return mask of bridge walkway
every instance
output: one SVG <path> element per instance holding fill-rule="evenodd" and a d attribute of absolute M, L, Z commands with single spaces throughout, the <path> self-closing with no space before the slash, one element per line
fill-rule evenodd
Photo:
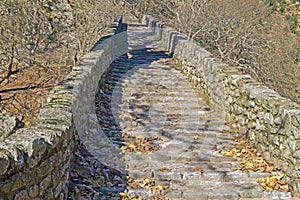
<path fill-rule="evenodd" d="M 170 57 L 156 37 L 152 35 L 151 30 L 141 25 L 128 25 L 128 31 L 129 53 L 122 56 L 113 62 L 109 70 L 103 78 L 97 98 L 97 109 L 99 121 L 106 136 L 117 146 L 121 149 L 122 157 L 107 155 L 111 159 L 118 159 L 124 165 L 117 167 L 108 167 L 96 161 L 88 153 L 84 147 L 79 148 L 71 177 L 72 181 L 70 199 L 76 197 L 83 199 L 124 199 L 135 196 L 144 199 L 243 199 L 249 198 L 262 199 L 272 198 L 257 184 L 257 178 L 269 175 L 265 173 L 245 173 L 235 172 L 238 166 L 239 158 L 225 157 L 219 153 L 220 149 L 230 149 L 236 144 L 233 140 L 238 135 L 228 132 L 229 128 L 211 111 L 205 97 L 195 91 L 190 83 L 178 69 Z"/>

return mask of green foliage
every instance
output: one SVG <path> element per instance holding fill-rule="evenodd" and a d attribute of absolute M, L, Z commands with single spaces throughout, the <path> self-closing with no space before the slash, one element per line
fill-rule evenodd
<path fill-rule="evenodd" d="M 269 7 L 269 11 L 272 13 L 276 11 L 276 0 L 265 0 L 265 2 Z"/>
<path fill-rule="evenodd" d="M 269 9 L 271 12 L 272 13 L 276 11 L 277 9 L 280 13 L 284 13 L 287 8 L 288 10 L 288 7 L 285 1 L 283 0 L 266 0 L 265 3 L 270 7 Z"/>
<path fill-rule="evenodd" d="M 296 33 L 296 30 L 298 26 L 297 17 L 296 15 L 292 14 L 290 15 L 286 15 L 285 17 L 287 21 L 289 24 L 290 30 L 292 33 Z"/>
<path fill-rule="evenodd" d="M 285 13 L 286 9 L 288 9 L 286 2 L 284 0 L 280 0 L 279 3 L 279 12 L 281 13 Z"/>
<path fill-rule="evenodd" d="M 251 140 L 249 135 L 248 138 L 247 136 L 245 141 L 247 145 L 250 145 L 251 144 Z"/>
<path fill-rule="evenodd" d="M 299 14 L 297 14 L 291 9 L 291 5 L 296 8 L 296 13 L 300 6 L 300 1 L 298 0 L 294 0 L 290 2 L 288 2 L 284 0 L 265 0 L 265 3 L 268 7 L 269 5 L 269 11 L 272 13 L 278 13 L 284 15 L 289 25 L 290 32 L 295 34 L 297 29 L 298 25 L 297 19 Z"/>

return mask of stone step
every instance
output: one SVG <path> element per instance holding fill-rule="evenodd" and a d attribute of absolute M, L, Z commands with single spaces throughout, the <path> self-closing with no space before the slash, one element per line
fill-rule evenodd
<path fill-rule="evenodd" d="M 213 184 L 208 183 L 204 183 L 201 185 L 191 185 L 184 187 L 179 186 L 170 184 L 170 189 L 162 191 L 162 194 L 168 198 L 175 199 L 230 199 L 253 198 L 262 198 L 268 195 L 265 195 L 261 187 L 254 183 L 240 182 L 216 182 Z M 154 193 L 149 189 L 142 189 L 129 189 L 128 194 L 139 196 L 143 199 L 153 199 Z M 277 193 L 277 195 L 288 196 L 288 194 L 284 193 Z"/>
<path fill-rule="evenodd" d="M 256 181 L 261 177 L 269 176 L 271 174 L 258 172 L 240 173 L 236 172 L 240 159 L 223 156 L 219 153 L 220 149 L 230 149 L 236 144 L 233 140 L 239 134 L 229 132 L 229 128 L 219 116 L 211 111 L 205 100 L 206 97 L 196 94 L 192 86 L 178 70 L 167 60 L 169 56 L 167 52 L 163 51 L 161 44 L 152 37 L 151 31 L 142 26 L 134 26 L 128 25 L 128 45 L 133 50 L 116 59 L 102 78 L 101 89 L 96 96 L 97 115 L 103 131 L 112 144 L 115 144 L 117 151 L 112 153 L 103 142 L 103 136 L 86 138 L 92 141 L 85 141 L 87 148 L 100 158 L 104 158 L 109 161 L 116 159 L 121 167 L 122 175 L 108 174 L 107 171 L 119 171 L 115 169 L 108 170 L 109 166 L 97 169 L 98 164 L 88 157 L 88 151 L 77 158 L 79 164 L 84 166 L 84 172 L 80 173 L 84 177 L 81 182 L 75 174 L 71 173 L 73 184 L 77 184 L 78 188 L 87 188 L 79 192 L 75 192 L 79 199 L 120 199 L 119 192 L 126 192 L 131 195 L 144 199 L 158 199 L 150 188 L 126 188 L 127 174 L 136 181 L 151 177 L 157 185 L 169 186 L 171 189 L 161 191 L 162 196 L 171 199 L 274 199 L 285 199 L 290 198 L 292 194 L 273 191 L 263 191 Z M 153 153 L 132 153 L 120 154 L 117 148 L 131 141 L 123 141 L 122 133 L 128 133 L 136 136 L 153 137 L 162 138 L 152 142 L 161 148 Z M 105 173 L 102 177 L 104 181 L 102 186 L 91 185 L 101 172 Z M 101 146 L 90 147 L 90 143 L 98 142 Z M 90 172 L 96 175 L 90 177 Z"/>
<path fill-rule="evenodd" d="M 149 90 L 141 92 L 139 92 L 140 97 L 146 98 L 147 96 L 150 100 L 150 96 L 152 98 L 158 99 L 156 98 L 164 98 L 165 101 L 185 103 L 191 105 L 200 103 L 201 99 L 197 98 L 194 93 L 190 93 L 179 95 L 181 94 L 175 94 L 169 91 L 162 91 L 164 92 L 158 91 L 152 91 L 149 85 Z M 132 90 L 133 91 L 137 90 L 137 87 L 131 89 L 133 90 L 128 89 L 127 84 L 122 82 L 117 84 L 120 84 L 116 86 L 115 87 L 116 83 L 115 81 L 107 81 L 107 84 L 110 84 L 114 86 L 112 87 L 115 92 L 117 91 L 121 94 L 129 95 L 127 96 L 129 97 L 133 94 Z M 179 88 L 175 87 L 177 88 L 172 88 L 181 91 L 184 93 L 185 88 Z M 125 93 L 124 92 L 124 87 L 127 87 L 127 89 L 125 89 L 132 92 L 127 94 Z M 209 108 L 205 103 L 202 104 Z M 132 99 L 134 98 L 130 98 L 128 99 Z"/>
<path fill-rule="evenodd" d="M 139 189 L 131 189 L 129 188 L 127 192 L 128 195 L 134 197 L 138 197 L 144 200 L 152 200 L 154 195 L 151 189 L 137 188 Z"/>
<path fill-rule="evenodd" d="M 242 198 L 262 198 L 263 196 L 263 191 L 258 189 L 256 190 L 246 190 L 248 189 L 241 190 L 241 188 L 229 188 L 223 189 L 213 188 L 209 189 L 201 188 L 197 188 L 193 190 L 187 190 L 182 192 L 182 199 L 196 200 L 203 199 L 225 199 L 236 200 Z"/>
<path fill-rule="evenodd" d="M 287 199 L 291 198 L 291 194 L 287 192 L 269 191 L 263 191 L 262 188 L 253 182 L 213 182 L 215 183 L 207 182 L 203 182 L 203 184 L 193 185 L 189 185 L 185 187 L 182 187 L 174 185 L 170 185 L 171 189 L 164 190 L 161 192 L 165 197 L 173 199 L 187 199 L 191 200 L 208 199 Z M 154 195 L 152 191 L 149 189 L 140 188 L 136 189 L 131 189 L 129 188 L 127 193 L 130 195 L 142 198 L 143 199 L 153 199 Z"/>
<path fill-rule="evenodd" d="M 141 180 L 147 178 L 154 178 L 155 181 L 168 181 L 173 183 L 171 184 L 177 184 L 190 186 L 189 184 L 200 186 L 203 185 L 219 185 L 223 183 L 226 185 L 230 184 L 234 184 L 241 185 L 239 184 L 249 183 L 257 185 L 257 178 L 267 177 L 271 175 L 271 173 L 267 173 L 257 172 L 246 173 L 234 172 L 233 169 L 227 169 L 227 171 L 217 171 L 210 169 L 204 167 L 206 166 L 201 165 L 194 168 L 179 168 L 175 170 L 170 168 L 165 167 L 159 168 L 148 168 L 152 165 L 145 165 L 144 163 L 144 168 L 140 170 L 134 169 L 128 169 L 128 175 L 132 178 L 136 180 Z M 204 170 L 200 172 L 192 171 L 195 169 L 199 169 L 200 168 Z"/>

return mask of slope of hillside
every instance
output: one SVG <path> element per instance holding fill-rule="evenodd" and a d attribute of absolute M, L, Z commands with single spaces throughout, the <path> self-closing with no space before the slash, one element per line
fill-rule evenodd
<path fill-rule="evenodd" d="M 239 66 L 241 70 L 252 75 L 252 77 L 262 82 L 282 95 L 296 102 L 300 103 L 300 49 L 299 18 L 299 0 L 247 0 L 243 1 L 237 0 L 232 0 L 228 1 L 218 0 L 211 1 L 205 0 L 195 0 L 167 1 L 147 0 L 142 2 L 135 0 L 125 1 L 137 16 L 141 17 L 144 13 L 148 13 L 165 22 L 171 26 L 184 33 L 190 38 L 195 40 L 208 50 L 229 64 Z"/>
<path fill-rule="evenodd" d="M 136 0 L 100 0 L 84 1 L 52 0 L 16 1 L 2 0 L 0 4 L 0 28 L 1 32 L 0 39 L 0 106 L 1 112 L 17 116 L 28 126 L 38 111 L 40 105 L 47 93 L 55 83 L 60 81 L 69 73 L 71 69 L 91 47 L 99 37 L 105 34 L 105 29 L 117 14 L 124 14 L 126 19 L 140 18 L 145 14 L 150 14 L 183 32 L 229 64 L 240 66 L 245 71 L 281 94 L 295 101 L 300 103 L 300 19 L 299 0 L 264 0 L 245 1 L 233 0 L 228 1 L 218 0 L 213 1 L 201 0 L 183 0 L 179 1 L 155 0 L 140 1 Z"/>
<path fill-rule="evenodd" d="M 16 116 L 28 127 L 39 110 L 40 105 L 47 94 L 55 84 L 63 79 L 80 60 L 82 56 L 88 52 L 99 38 L 105 34 L 105 30 L 111 23 L 119 11 L 114 4 L 106 0 L 94 0 L 90 1 L 80 0 L 76 1 L 60 0 L 46 0 L 42 1 L 38 0 L 18 0 L 16 1 L 4 0 L 0 2 L 0 29 L 1 33 L 0 38 L 0 110 L 4 113 Z"/>

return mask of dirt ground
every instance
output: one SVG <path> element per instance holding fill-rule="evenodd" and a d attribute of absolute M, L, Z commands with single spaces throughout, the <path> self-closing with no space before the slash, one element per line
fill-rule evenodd
<path fill-rule="evenodd" d="M 41 103 L 56 83 L 62 81 L 67 74 L 72 70 L 70 66 L 63 67 L 59 66 L 52 66 L 48 68 L 44 67 L 34 66 L 29 68 L 25 69 L 10 77 L 0 84 L 0 108 L 2 112 L 16 116 L 17 116 L 25 123 L 25 127 L 29 126 L 32 122 L 35 116 L 38 114 Z"/>

